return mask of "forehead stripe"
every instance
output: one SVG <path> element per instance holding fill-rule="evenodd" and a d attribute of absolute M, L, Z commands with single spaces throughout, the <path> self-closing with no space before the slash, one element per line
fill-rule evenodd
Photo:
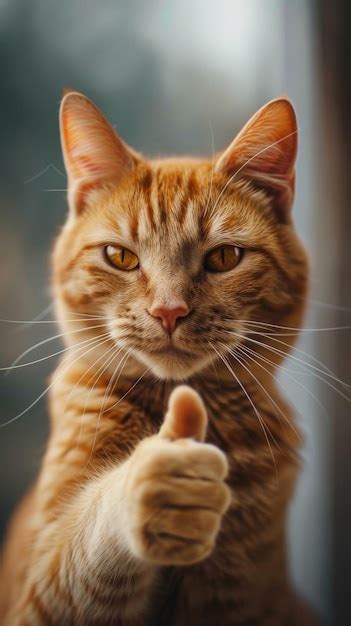
<path fill-rule="evenodd" d="M 144 182 L 144 198 L 146 210 L 150 224 L 151 229 L 155 231 L 156 229 L 156 223 L 153 206 L 153 202 L 154 194 L 153 190 L 155 181 L 155 177 L 153 175 L 151 171 L 149 171 L 149 175 Z"/>
<path fill-rule="evenodd" d="M 185 190 L 182 199 L 181 197 L 180 209 L 178 217 L 180 225 L 182 225 L 186 218 L 190 202 L 195 197 L 198 192 L 198 183 L 196 171 L 193 169 L 190 173 L 188 178 L 186 192 Z"/>
<path fill-rule="evenodd" d="M 167 216 L 166 211 L 166 205 L 167 191 L 168 191 L 167 187 L 168 181 L 162 177 L 162 171 L 158 170 L 156 178 L 157 192 L 157 199 L 159 220 L 161 224 L 165 224 Z"/>

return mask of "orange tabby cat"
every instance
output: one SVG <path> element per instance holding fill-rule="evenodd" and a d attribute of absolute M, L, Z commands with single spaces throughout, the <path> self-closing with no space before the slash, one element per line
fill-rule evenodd
<path fill-rule="evenodd" d="M 305 253 L 295 233 L 290 213 L 294 192 L 294 168 L 297 145 L 297 123 L 292 105 L 284 98 L 270 102 L 250 120 L 226 151 L 211 159 L 173 158 L 149 160 L 129 149 L 87 97 L 73 92 L 66 94 L 61 105 L 61 137 L 68 178 L 69 217 L 55 245 L 53 267 L 56 310 L 68 349 L 53 378 L 50 394 L 51 434 L 38 479 L 10 525 L 3 559 L 1 625 L 10 626 L 116 625 L 121 626 L 209 626 L 216 625 L 304 626 L 313 622 L 289 583 L 286 554 L 286 514 L 296 478 L 300 440 L 291 411 L 276 387 L 275 370 L 294 342 L 302 320 L 308 273 Z"/>

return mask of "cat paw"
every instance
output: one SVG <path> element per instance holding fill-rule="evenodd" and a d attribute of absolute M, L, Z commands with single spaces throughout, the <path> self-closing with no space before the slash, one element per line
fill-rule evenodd
<path fill-rule="evenodd" d="M 206 411 L 198 394 L 189 388 L 183 386 L 177 388 L 170 397 L 169 409 L 159 434 L 143 441 L 129 460 L 128 492 L 126 500 L 128 509 L 128 542 L 133 553 L 139 558 L 158 565 L 187 565 L 203 560 L 212 552 L 221 524 L 221 520 L 229 505 L 231 499 L 230 490 L 224 482 L 228 472 L 228 465 L 225 455 L 215 446 L 194 439 L 204 439 L 207 423 Z"/>

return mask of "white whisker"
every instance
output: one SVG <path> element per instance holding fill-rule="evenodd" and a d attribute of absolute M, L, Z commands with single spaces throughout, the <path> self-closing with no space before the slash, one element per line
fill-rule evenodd
<path fill-rule="evenodd" d="M 322 368 L 323 368 L 325 372 L 332 376 L 332 377 L 337 378 L 336 374 L 327 366 L 321 361 L 300 348 L 294 346 L 294 351 L 308 358 L 312 361 L 317 364 Z M 272 336 L 269 332 L 269 334 L 264 333 L 260 331 L 251 331 L 259 336 L 264 337 L 268 339 L 272 339 L 273 341 L 282 345 L 289 348 L 291 347 L 289 343 L 282 341 L 275 336 Z M 350 385 L 340 380 L 339 383 L 347 387 L 350 387 Z"/>
<path fill-rule="evenodd" d="M 150 370 L 151 372 L 151 368 L 150 367 L 145 370 L 127 391 L 127 392 L 120 397 L 116 403 L 111 406 L 108 410 L 110 410 L 116 406 L 126 398 L 129 394 L 144 377 Z M 107 409 L 104 412 L 103 410 L 104 413 Z"/>
<path fill-rule="evenodd" d="M 291 327 L 278 325 L 265 322 L 259 322 L 252 320 L 235 320 L 235 321 L 246 324 L 252 325 L 270 327 L 276 329 L 280 329 L 292 331 L 296 331 L 296 333 L 305 332 L 321 332 L 334 331 L 351 330 L 351 326 L 347 325 L 343 326 L 321 327 L 312 328 L 306 327 L 308 328 Z"/>
<path fill-rule="evenodd" d="M 5 375 L 10 373 L 12 370 L 27 367 L 44 361 L 66 352 L 71 349 L 71 345 L 53 353 L 32 361 L 17 365 L 13 365 L 6 368 L 0 368 L 0 371 L 6 371 Z M 73 347 L 79 347 L 88 344 L 92 342 L 97 338 L 102 338 L 105 336 L 109 336 L 109 331 L 96 337 L 90 338 L 78 343 Z M 15 361 L 18 361 L 20 357 Z"/>
<path fill-rule="evenodd" d="M 241 166 L 237 169 L 234 173 L 227 181 L 216 200 L 214 205 L 212 208 L 212 212 L 214 212 L 218 204 L 220 199 L 227 188 L 246 166 L 259 156 L 269 149 L 276 146 L 290 137 L 297 134 L 298 130 L 295 130 L 290 133 L 286 135 L 278 140 L 266 146 L 260 150 L 251 157 Z"/>
<path fill-rule="evenodd" d="M 89 391 L 84 407 L 83 414 L 81 418 L 83 424 L 84 419 L 90 396 L 96 386 L 97 383 L 108 369 L 111 364 L 121 350 L 115 345 L 112 347 L 112 355 L 106 359 L 98 371 L 98 375 Z M 94 436 L 90 452 L 89 457 L 85 465 L 87 467 L 91 459 L 93 451 L 95 447 L 98 433 L 101 416 L 101 411 L 106 395 L 106 388 L 105 391 L 102 404 L 101 404 L 99 413 L 96 424 Z M 126 355 L 124 354 L 121 359 L 117 367 L 117 370 L 121 364 L 125 359 Z M 108 351 L 108 355 L 111 351 Z M 109 385 L 111 381 L 110 378 Z"/>
<path fill-rule="evenodd" d="M 84 370 L 82 374 L 77 382 L 71 390 L 66 400 L 65 404 L 63 408 L 63 414 L 65 411 L 67 406 L 70 399 L 75 391 L 79 386 L 83 378 L 93 369 L 95 370 L 92 375 L 88 381 L 88 385 L 92 381 L 96 373 L 95 371 L 96 365 L 112 350 L 116 348 L 114 344 L 108 351 L 107 353 L 100 354 L 87 370 Z M 88 396 L 85 402 L 83 416 L 81 416 L 81 420 L 80 429 L 77 441 L 76 448 L 78 448 L 82 432 L 83 424 L 83 420 L 85 413 L 88 399 L 90 395 L 90 390 Z M 100 372 L 102 367 L 104 367 L 105 363 L 104 361 L 103 365 L 98 368 L 98 373 Z M 116 356 L 120 353 L 121 349 L 120 348 L 114 356 Z"/>
<path fill-rule="evenodd" d="M 280 356 L 291 359 L 295 362 L 300 364 L 306 368 L 310 368 L 313 372 L 317 372 L 346 387 L 350 387 L 350 384 L 345 382 L 341 380 L 333 374 L 326 370 L 324 370 L 294 355 L 280 349 L 274 346 L 270 346 L 269 344 L 235 332 L 236 331 L 226 331 L 240 339 L 249 341 L 267 349 L 268 350 Z"/>
<path fill-rule="evenodd" d="M 227 360 L 224 355 L 221 354 L 211 342 L 208 343 L 214 350 L 232 375 L 240 386 L 242 390 L 246 396 L 253 409 L 256 416 L 257 417 L 263 431 L 272 459 L 276 475 L 278 479 L 278 475 L 277 468 L 273 452 L 267 433 L 266 427 L 262 418 L 251 398 L 246 389 L 234 371 L 230 364 Z"/>
<path fill-rule="evenodd" d="M 106 327 L 106 324 L 98 324 L 100 325 L 95 325 L 72 330 L 57 334 L 57 335 L 47 338 L 28 348 L 20 355 L 16 358 L 14 362 L 8 367 L 0 368 L 0 371 L 11 370 L 22 366 L 16 364 L 25 356 L 31 352 L 35 349 L 44 345 L 51 341 L 73 334 L 98 328 Z"/>
<path fill-rule="evenodd" d="M 22 325 L 41 324 L 57 324 L 59 320 L 53 319 L 55 320 L 40 320 L 36 319 L 30 320 L 16 320 L 1 318 L 0 323 L 6 323 Z M 65 322 L 82 322 L 92 320 L 107 320 L 112 319 L 108 316 L 100 316 L 86 315 L 85 317 L 77 319 L 67 319 L 63 318 L 62 321 Z M 74 312 L 70 312 L 70 313 L 74 315 Z M 80 315 L 77 312 L 76 315 Z"/>
<path fill-rule="evenodd" d="M 210 186 L 208 195 L 204 211 L 204 215 L 206 214 L 209 206 L 212 192 L 214 173 L 215 166 L 214 157 L 215 149 L 213 128 L 209 120 L 209 125 L 211 134 L 212 144 L 212 157 L 213 163 L 211 173 Z"/>
<path fill-rule="evenodd" d="M 63 177 L 65 176 L 53 163 L 49 163 L 49 164 L 36 174 L 29 178 L 24 181 L 24 184 L 28 184 L 35 181 L 36 180 L 42 176 L 48 171 L 52 169 L 58 174 Z"/>
<path fill-rule="evenodd" d="M 53 304 L 51 303 L 46 307 L 36 316 L 30 322 L 34 323 L 42 321 L 51 310 L 53 308 Z M 23 330 L 29 326 L 25 323 L 24 323 L 17 329 L 14 330 L 18 332 L 19 332 Z"/>
<path fill-rule="evenodd" d="M 337 393 L 342 397 L 350 403 L 351 399 L 338 389 L 328 380 L 322 377 L 320 374 L 330 378 L 336 382 L 347 385 L 347 384 L 332 376 L 326 372 L 318 368 L 310 363 L 307 363 L 301 359 L 291 354 L 287 354 L 286 352 L 262 342 L 246 336 L 238 334 L 233 331 L 227 331 L 231 334 L 243 340 L 249 341 L 264 348 L 273 353 L 286 358 L 288 357 L 294 361 L 304 366 L 306 373 L 306 368 L 311 368 L 311 370 L 307 370 L 307 373 L 312 374 L 326 384 L 332 388 Z"/>
<path fill-rule="evenodd" d="M 300 438 L 300 435 L 282 410 L 267 390 L 259 380 L 248 367 L 246 367 L 243 362 L 242 365 L 244 368 L 252 377 L 263 391 L 268 398 L 271 403 L 278 411 L 283 418 L 288 424 L 295 434 Z M 243 359 L 245 355 L 244 351 L 241 350 L 241 346 L 236 346 L 236 351 L 240 352 L 242 356 L 241 358 Z M 260 367 L 270 374 L 276 381 L 278 379 L 271 372 L 262 366 Z M 230 348 L 228 351 L 232 356 L 236 356 Z M 246 365 L 247 363 L 246 359 L 245 361 Z"/>
<path fill-rule="evenodd" d="M 267 364 L 276 367 L 276 363 L 273 361 L 253 350 L 247 346 L 240 345 L 240 350 L 247 354 L 247 358 L 251 358 L 254 363 L 255 363 L 274 378 L 279 384 L 278 378 L 269 370 L 262 365 L 262 364 L 258 362 L 258 359 Z M 301 372 L 297 372 L 288 368 L 284 366 L 279 366 L 279 370 L 291 380 L 306 392 L 309 396 L 313 398 L 322 410 L 328 420 L 329 420 L 329 416 L 324 406 L 314 394 L 302 383 L 290 374 L 293 372 L 297 374 L 301 374 Z M 294 402 L 295 409 L 298 410 L 295 403 Z"/>
<path fill-rule="evenodd" d="M 326 309 L 342 311 L 347 312 L 351 312 L 351 308 L 346 306 L 338 305 L 337 305 L 333 303 L 328 303 L 315 298 L 309 297 L 302 297 L 301 299 L 305 301 L 311 302 L 313 305 L 317 305 L 317 306 L 326 308 Z"/>
<path fill-rule="evenodd" d="M 81 358 L 86 356 L 90 352 L 95 349 L 100 344 L 104 343 L 100 338 L 97 339 L 97 343 L 92 346 L 90 345 L 88 350 L 79 355 L 72 363 L 68 363 L 66 367 L 62 367 L 56 376 L 52 381 L 38 397 L 28 406 L 22 411 L 15 416 L 4 422 L 5 423 L 0 424 L 0 428 L 3 428 L 11 424 L 19 419 L 38 403 L 49 391 L 55 383 L 70 366 L 75 363 Z M 80 345 L 77 350 L 71 349 L 75 352 L 81 350 Z M 105 342 L 110 340 L 109 337 Z"/>

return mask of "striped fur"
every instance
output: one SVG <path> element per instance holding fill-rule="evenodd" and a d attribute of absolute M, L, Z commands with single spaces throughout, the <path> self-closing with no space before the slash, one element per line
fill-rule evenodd
<path fill-rule="evenodd" d="M 308 274 L 305 254 L 294 230 L 290 214 L 296 144 L 272 152 L 228 183 L 242 163 L 240 147 L 244 137 L 245 160 L 267 140 L 262 114 L 249 126 L 250 136 L 240 135 L 233 148 L 213 160 L 187 158 L 147 160 L 134 153 L 117 137 L 101 114 L 84 96 L 68 94 L 62 108 L 63 146 L 69 178 L 70 215 L 56 243 L 53 260 L 53 281 L 56 310 L 69 350 L 54 374 L 50 397 L 51 432 L 38 479 L 10 525 L 2 563 L 0 623 L 6 626 L 182 626 L 242 625 L 259 626 L 308 626 L 313 622 L 289 583 L 285 539 L 286 510 L 295 484 L 301 440 L 291 411 L 275 384 L 275 370 L 297 337 L 293 332 L 282 343 L 258 333 L 253 344 L 245 320 L 298 328 L 302 321 Z M 153 303 L 170 303 L 181 297 L 191 309 L 171 337 L 177 352 L 168 352 L 169 339 L 158 321 L 147 312 Z M 242 261 L 233 271 L 213 275 L 204 271 L 203 259 L 207 251 L 221 244 L 234 244 L 247 249 Z M 103 246 L 121 244 L 139 256 L 140 269 L 130 272 L 117 271 L 105 262 Z M 268 137 L 277 139 L 296 127 L 287 101 L 277 101 L 275 117 L 270 115 Z M 194 389 L 192 397 L 186 389 L 165 416 L 171 392 L 183 380 Z M 248 362 L 246 350 L 236 362 L 226 350 L 255 348 L 256 360 Z"/>

